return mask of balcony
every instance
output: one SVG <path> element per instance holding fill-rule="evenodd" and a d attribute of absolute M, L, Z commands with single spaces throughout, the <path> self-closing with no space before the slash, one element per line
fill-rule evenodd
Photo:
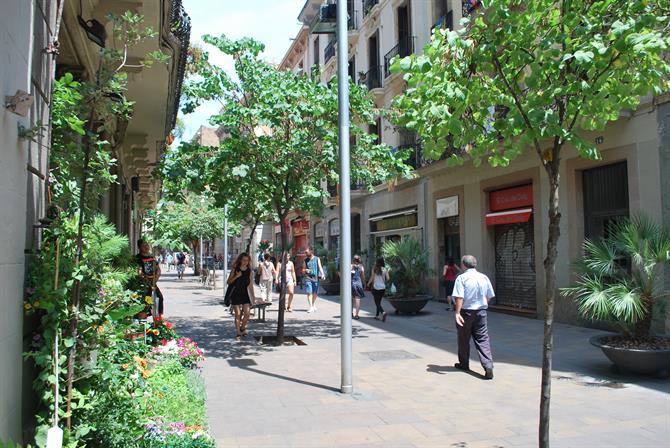
<path fill-rule="evenodd" d="M 378 89 L 382 87 L 382 76 L 381 78 L 382 66 L 374 66 L 359 78 L 359 83 L 367 86 L 368 90 Z"/>
<path fill-rule="evenodd" d="M 447 14 L 439 18 L 434 24 L 432 28 L 432 30 L 436 29 L 446 29 L 453 30 L 453 11 L 449 11 Z"/>
<path fill-rule="evenodd" d="M 336 41 L 337 40 L 333 39 L 328 44 L 325 49 L 324 54 L 324 64 L 328 64 L 329 60 L 333 57 L 335 56 L 335 47 Z"/>
<path fill-rule="evenodd" d="M 408 157 L 405 161 L 406 164 L 414 168 L 414 169 L 418 169 L 428 164 L 423 157 L 422 150 L 422 146 L 420 142 L 399 145 L 396 149 L 399 151 L 405 151 L 409 152 Z"/>
<path fill-rule="evenodd" d="M 379 3 L 379 0 L 364 0 L 363 3 L 363 17 L 367 16 L 374 7 L 375 6 Z"/>
<path fill-rule="evenodd" d="M 399 56 L 401 58 L 408 56 L 413 53 L 414 49 L 414 36 L 405 36 L 399 40 L 398 44 L 389 51 L 384 57 L 384 69 L 385 79 L 391 75 L 390 70 L 391 61 L 395 56 Z"/>

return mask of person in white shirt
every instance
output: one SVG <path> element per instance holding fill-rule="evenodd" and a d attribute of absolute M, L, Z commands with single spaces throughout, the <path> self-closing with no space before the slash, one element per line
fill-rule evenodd
<path fill-rule="evenodd" d="M 381 320 L 385 322 L 387 318 L 387 314 L 383 309 L 381 304 L 383 296 L 384 296 L 387 282 L 389 282 L 389 272 L 385 266 L 385 262 L 383 258 L 378 258 L 373 269 L 373 274 L 370 278 L 368 285 L 372 292 L 376 307 L 376 312 L 375 319 L 379 320 L 381 315 Z"/>
<path fill-rule="evenodd" d="M 264 261 L 259 265 L 260 273 L 260 284 L 264 297 L 264 301 L 271 303 L 272 301 L 272 291 L 273 283 L 277 273 L 276 272 L 274 264 L 270 260 L 270 254 L 265 252 L 264 257 Z"/>
<path fill-rule="evenodd" d="M 463 273 L 456 278 L 452 295 L 455 299 L 455 317 L 458 339 L 458 354 L 459 362 L 455 364 L 456 369 L 469 370 L 470 341 L 472 337 L 479 355 L 480 361 L 485 371 L 484 379 L 493 379 L 493 362 L 487 324 L 487 309 L 489 303 L 495 296 L 491 283 L 488 277 L 476 270 L 477 264 L 476 258 L 471 255 L 464 255 L 461 260 Z"/>

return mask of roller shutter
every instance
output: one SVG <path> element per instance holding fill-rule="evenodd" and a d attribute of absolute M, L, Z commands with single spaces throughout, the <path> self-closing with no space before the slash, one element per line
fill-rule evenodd
<path fill-rule="evenodd" d="M 495 226 L 495 281 L 496 305 L 507 306 L 530 310 L 536 310 L 536 279 L 534 249 L 534 241 L 533 222 L 532 218 L 527 222 Z"/>

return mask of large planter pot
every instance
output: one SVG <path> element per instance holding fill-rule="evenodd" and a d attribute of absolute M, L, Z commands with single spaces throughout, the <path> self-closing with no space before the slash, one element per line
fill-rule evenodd
<path fill-rule="evenodd" d="M 622 348 L 609 345 L 603 340 L 610 336 L 595 336 L 590 339 L 591 344 L 601 349 L 608 358 L 613 362 L 617 369 L 633 373 L 645 375 L 654 375 L 663 372 L 670 372 L 670 349 L 644 349 Z"/>
<path fill-rule="evenodd" d="M 432 296 L 424 295 L 418 295 L 414 297 L 389 297 L 385 299 L 394 307 L 396 314 L 418 314 L 432 298 Z"/>
<path fill-rule="evenodd" d="M 323 282 L 319 285 L 325 290 L 325 295 L 339 295 L 340 293 L 340 285 L 339 281 L 337 282 Z"/>

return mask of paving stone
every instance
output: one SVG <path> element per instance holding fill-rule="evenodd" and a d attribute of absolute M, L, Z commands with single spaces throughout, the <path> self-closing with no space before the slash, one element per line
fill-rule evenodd
<path fill-rule="evenodd" d="M 286 334 L 299 336 L 307 346 L 278 348 L 261 346 L 251 339 L 235 343 L 233 320 L 218 302 L 223 292 L 200 289 L 187 279 L 179 283 L 171 272 L 164 274 L 160 285 L 166 297 L 166 315 L 183 335 L 195 338 L 206 353 L 203 371 L 208 397 L 207 406 L 211 430 L 220 447 L 332 447 L 523 448 L 537 446 L 537 416 L 539 403 L 542 321 L 493 313 L 488 316 L 496 367 L 494 381 L 483 381 L 474 348 L 471 361 L 474 375 L 456 370 L 456 338 L 451 317 L 442 304 L 429 303 L 424 314 L 416 316 L 391 316 L 385 324 L 370 318 L 372 300 L 365 300 L 361 320 L 353 322 L 354 395 L 340 395 L 339 298 L 319 299 L 317 314 L 305 313 L 305 294 L 296 294 L 296 312 L 287 315 Z M 627 448 L 667 446 L 670 434 L 670 381 L 612 374 L 604 356 L 587 341 L 599 331 L 556 323 L 553 384 L 551 435 L 553 447 Z M 250 322 L 250 335 L 274 334 L 277 314 L 276 305 L 267 312 L 267 323 Z"/>

